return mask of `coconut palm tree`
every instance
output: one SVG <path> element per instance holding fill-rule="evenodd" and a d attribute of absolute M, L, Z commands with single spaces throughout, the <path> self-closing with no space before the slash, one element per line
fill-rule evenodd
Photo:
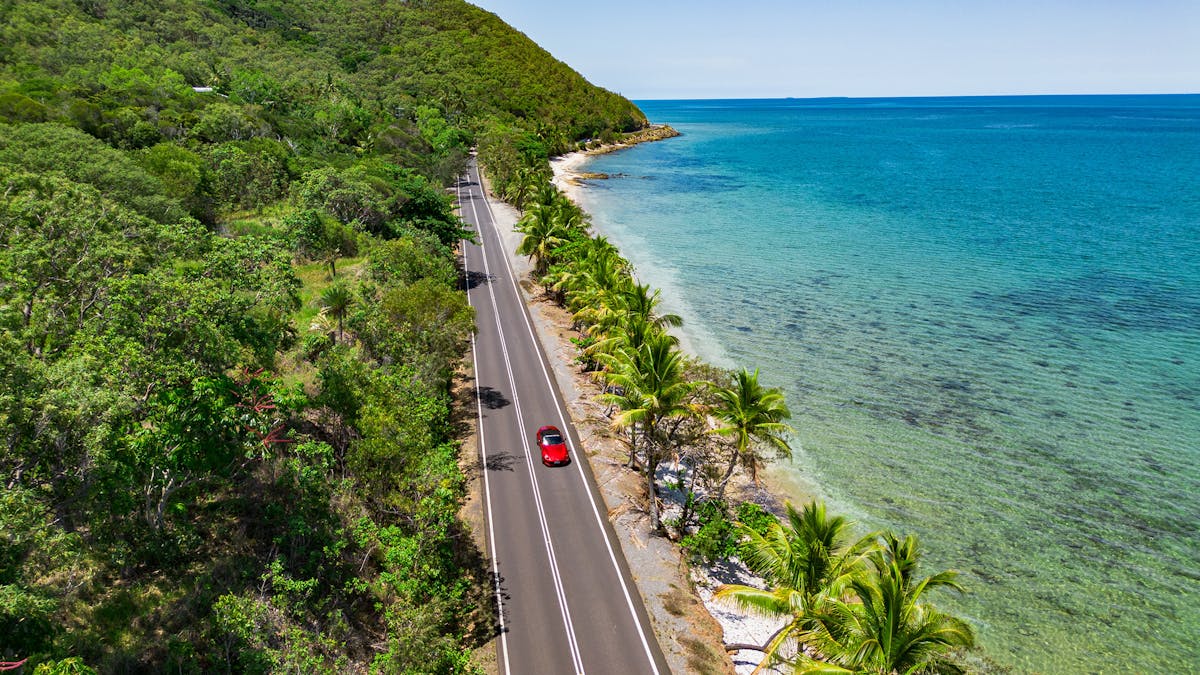
<path fill-rule="evenodd" d="M 586 236 L 587 228 L 587 220 L 583 211 L 567 198 L 556 192 L 557 196 L 547 203 L 536 202 L 526 211 L 515 227 L 517 231 L 526 234 L 518 248 L 518 253 L 532 257 L 535 263 L 534 277 L 540 280 L 549 266 L 554 262 L 555 250 L 566 243 Z"/>
<path fill-rule="evenodd" d="M 723 498 L 726 487 L 739 462 L 747 469 L 757 485 L 758 470 L 764 460 L 757 450 L 759 445 L 766 445 L 775 449 L 781 456 L 790 457 L 791 450 L 785 435 L 795 431 L 783 421 L 790 418 L 791 414 L 779 389 L 762 387 L 758 381 L 759 373 L 757 369 L 752 373 L 744 369 L 737 374 L 734 382 L 730 387 L 718 389 L 716 393 L 718 404 L 712 414 L 724 425 L 713 430 L 714 434 L 733 437 L 734 445 L 726 471 L 717 490 L 719 496 Z"/>
<path fill-rule="evenodd" d="M 344 283 L 338 282 L 325 288 L 320 297 L 319 302 L 321 307 L 336 319 L 338 330 L 336 342 L 340 342 L 344 334 L 343 327 L 345 316 L 354 301 L 353 294 Z"/>
<path fill-rule="evenodd" d="M 531 201 L 540 199 L 544 186 L 554 187 L 549 184 L 545 169 L 534 166 L 523 166 L 516 169 L 503 194 L 504 199 L 518 208 L 522 208 Z"/>
<path fill-rule="evenodd" d="M 653 289 L 647 284 L 641 284 L 631 279 L 630 283 L 623 284 L 615 288 L 614 300 L 616 305 L 615 311 L 605 318 L 608 324 L 604 320 L 597 324 L 604 333 L 611 324 L 625 323 L 633 316 L 659 329 L 665 330 L 669 327 L 678 327 L 682 325 L 682 318 L 674 314 L 657 314 L 657 307 L 661 300 L 660 290 Z"/>
<path fill-rule="evenodd" d="M 552 204 L 557 200 L 565 198 L 555 185 L 548 181 L 542 181 L 536 188 L 529 197 L 530 203 L 543 204 Z"/>
<path fill-rule="evenodd" d="M 786 504 L 785 522 L 776 521 L 762 534 L 739 523 L 738 530 L 744 540 L 740 550 L 741 557 L 749 569 L 763 578 L 769 587 L 765 590 L 738 584 L 721 586 L 716 593 L 715 598 L 732 602 L 745 609 L 770 616 L 789 617 L 789 621 L 762 646 L 744 645 L 765 652 L 759 669 L 781 659 L 784 647 L 793 647 L 799 638 L 820 626 L 817 619 L 828 604 L 843 595 L 874 542 L 873 535 L 854 540 L 851 536 L 850 525 L 842 516 L 828 516 L 824 503 L 814 500 L 798 510 L 790 503 Z"/>
<path fill-rule="evenodd" d="M 573 313 L 573 320 L 589 327 L 610 325 L 622 311 L 622 307 L 619 296 L 633 281 L 623 269 L 623 260 L 618 257 L 604 255 L 584 261 L 582 272 L 581 287 L 568 296 L 568 307 Z"/>
<path fill-rule="evenodd" d="M 635 353 L 652 339 L 663 339 L 678 347 L 679 342 L 678 338 L 662 331 L 662 329 L 647 321 L 644 317 L 626 314 L 619 316 L 620 322 L 603 331 L 593 327 L 590 331 L 600 336 L 586 351 L 586 356 L 596 361 L 608 371 L 620 353 Z"/>
<path fill-rule="evenodd" d="M 526 212 L 514 228 L 525 235 L 517 249 L 518 253 L 530 257 L 534 262 L 534 276 L 540 278 L 551 263 L 554 249 L 566 243 L 569 235 L 568 228 L 556 216 L 554 207 L 547 205 L 536 205 Z"/>
<path fill-rule="evenodd" d="M 690 404 L 688 395 L 698 384 L 684 378 L 683 357 L 670 337 L 660 333 L 653 335 L 635 352 L 624 348 L 608 360 L 612 368 L 607 375 L 608 382 L 620 388 L 620 393 L 607 394 L 601 399 L 617 404 L 621 411 L 614 419 L 614 426 L 621 428 L 632 428 L 631 438 L 641 440 L 643 467 L 647 482 L 648 502 L 652 531 L 662 531 L 657 507 L 656 470 L 666 453 L 666 439 L 662 437 L 660 424 L 666 419 L 696 412 Z M 635 445 L 631 443 L 630 466 L 634 461 Z"/>
<path fill-rule="evenodd" d="M 563 299 L 563 304 L 573 312 L 582 309 L 584 303 L 576 298 L 595 287 L 612 286 L 620 276 L 628 276 L 629 262 L 620 256 L 616 248 L 603 237 L 583 239 L 583 244 L 576 252 L 576 257 L 568 257 L 561 268 L 552 275 L 548 275 L 541 280 Z"/>
<path fill-rule="evenodd" d="M 817 656 L 801 655 L 797 670 L 801 673 L 861 673 L 874 674 L 948 672 L 954 670 L 946 658 L 953 649 L 974 646 L 974 632 L 967 622 L 941 612 L 923 601 L 926 591 L 941 587 L 961 591 L 954 571 L 946 571 L 922 578 L 917 577 L 919 553 L 915 536 L 898 537 L 890 532 L 880 535 L 878 546 L 867 556 L 866 572 L 850 582 L 847 598 L 834 600 L 814 617 L 814 626 L 801 637 L 813 647 Z"/>

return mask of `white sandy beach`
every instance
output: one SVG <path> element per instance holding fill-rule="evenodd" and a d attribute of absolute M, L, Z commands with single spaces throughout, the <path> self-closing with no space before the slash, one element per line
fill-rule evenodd
<path fill-rule="evenodd" d="M 581 167 L 592 157 L 587 152 L 574 152 L 552 159 L 550 162 L 554 175 L 550 182 L 577 204 L 581 204 L 580 196 L 584 186 L 581 181 Z"/>

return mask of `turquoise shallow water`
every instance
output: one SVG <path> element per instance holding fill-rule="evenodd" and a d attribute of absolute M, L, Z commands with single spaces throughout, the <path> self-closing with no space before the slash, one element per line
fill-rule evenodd
<path fill-rule="evenodd" d="M 591 183 L 583 198 L 599 232 L 609 236 L 686 321 L 684 345 L 717 365 L 761 367 L 765 381 L 784 388 L 794 415 L 796 458 L 775 471 L 795 495 L 817 494 L 867 528 L 885 526 L 921 535 L 931 569 L 956 567 L 971 592 L 939 603 L 972 620 L 991 658 L 1020 672 L 1200 672 L 1200 180 L 1200 96 L 1130 96 L 638 102 L 652 120 L 672 124 L 684 136 L 593 159 L 587 169 L 614 175 Z"/>

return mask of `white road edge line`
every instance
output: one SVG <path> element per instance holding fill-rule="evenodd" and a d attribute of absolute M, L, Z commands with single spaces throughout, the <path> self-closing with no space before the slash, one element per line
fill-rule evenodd
<path fill-rule="evenodd" d="M 477 425 L 481 458 L 485 500 L 487 509 L 488 540 L 492 547 L 491 555 L 494 584 L 494 590 L 497 602 L 497 613 L 499 624 L 502 658 L 505 674 L 511 673 L 507 640 L 507 630 L 505 625 L 503 600 L 497 559 L 495 553 L 495 536 L 493 522 L 491 517 L 492 509 L 490 494 L 490 486 L 487 470 L 487 459 L 486 444 L 482 433 L 483 417 L 481 395 L 477 385 L 475 389 L 478 417 Z M 474 334 L 471 338 L 473 368 L 478 374 L 478 361 Z"/>
<path fill-rule="evenodd" d="M 589 488 L 582 467 L 577 465 L 576 468 L 590 503 L 613 566 L 621 585 L 624 596 L 652 671 L 656 675 L 660 674 L 650 646 L 632 600 L 627 580 L 621 570 L 614 552 L 592 492 Z M 513 272 L 506 250 L 502 258 L 509 273 L 510 280 L 519 298 L 523 298 L 516 282 L 516 276 Z M 481 189 L 484 203 L 495 229 L 495 220 L 489 200 L 478 175 L 478 166 L 475 167 L 476 177 Z M 539 357 L 543 357 L 540 353 L 540 340 L 534 331 L 526 308 L 522 314 L 528 331 L 535 344 L 539 346 Z M 546 367 L 546 358 L 539 358 L 546 384 L 553 391 L 555 386 Z M 561 424 L 565 430 L 574 426 L 567 424 L 565 411 L 558 402 L 558 397 L 554 396 Z M 503 249 L 503 242 L 497 229 L 496 233 Z M 571 453 L 578 456 L 577 448 L 572 448 Z"/>
<path fill-rule="evenodd" d="M 568 644 L 577 674 L 583 675 L 584 671 L 582 660 L 568 605 L 564 586 L 551 539 L 549 527 L 540 493 L 533 459 L 523 443 L 524 454 L 531 481 L 531 487 L 549 560 L 556 594 L 558 598 L 568 640 Z M 505 364 L 505 368 L 512 394 L 518 425 L 518 436 L 524 439 L 526 425 L 521 408 L 514 375 L 503 330 L 498 313 L 493 312 Z M 482 254 L 485 274 L 491 278 L 490 266 L 481 235 L 480 250 Z M 490 283 L 488 289 L 493 308 L 497 308 L 494 288 Z M 479 222 L 478 213 L 473 198 L 470 202 L 478 228 Z M 476 168 L 477 184 L 481 186 L 481 194 L 486 206 L 486 196 L 482 190 L 482 183 Z M 494 218 L 489 206 L 489 218 Z M 521 300 L 519 292 L 516 297 Z M 502 257 L 508 255 L 502 252 Z"/>
<path fill-rule="evenodd" d="M 488 532 L 488 541 L 491 548 L 492 568 L 499 626 L 502 659 L 505 674 L 511 673 L 507 637 L 507 629 L 505 625 L 503 599 L 497 558 L 495 552 L 495 535 L 492 517 L 492 507 L 490 493 L 490 482 L 487 470 L 487 457 L 486 442 L 483 432 L 483 416 L 481 394 L 478 384 L 478 359 L 475 336 L 471 334 L 471 343 L 473 371 L 475 378 L 475 395 L 477 407 L 477 429 L 486 508 L 486 517 Z M 456 191 L 460 209 L 462 206 L 461 177 Z M 464 272 L 466 271 L 466 242 L 462 241 L 462 252 Z M 472 304 L 468 288 L 467 296 L 468 304 Z"/>

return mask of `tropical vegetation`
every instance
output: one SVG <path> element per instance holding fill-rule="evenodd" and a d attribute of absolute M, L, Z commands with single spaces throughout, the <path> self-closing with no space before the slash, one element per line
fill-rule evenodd
<path fill-rule="evenodd" d="M 459 465 L 453 382 L 474 321 L 455 269 L 454 247 L 466 233 L 444 188 L 459 175 L 473 145 L 500 187 L 545 175 L 549 153 L 643 126 L 646 120 L 631 102 L 594 87 L 492 15 L 460 0 L 214 1 L 6 0 L 0 5 L 0 455 L 0 661 L 22 661 L 34 672 L 474 672 L 470 653 L 495 631 L 486 569 L 457 515 L 466 485 Z"/>
<path fill-rule="evenodd" d="M 796 673 L 856 673 L 878 675 L 897 673 L 964 673 L 958 650 L 974 646 L 974 632 L 966 622 L 941 612 L 926 602 L 926 593 L 939 587 L 962 591 L 952 570 L 919 577 L 920 550 L 915 536 L 900 537 L 886 530 L 855 539 L 849 535 L 849 524 L 841 516 L 828 516 L 823 503 L 812 501 L 799 510 L 788 503 L 785 520 L 762 528 L 738 523 L 737 528 L 744 538 L 738 550 L 742 560 L 765 581 L 766 589 L 743 585 L 725 585 L 715 595 L 749 610 L 784 619 L 784 625 L 762 645 L 732 645 L 763 652 L 764 656 L 759 668 L 787 664 Z"/>

